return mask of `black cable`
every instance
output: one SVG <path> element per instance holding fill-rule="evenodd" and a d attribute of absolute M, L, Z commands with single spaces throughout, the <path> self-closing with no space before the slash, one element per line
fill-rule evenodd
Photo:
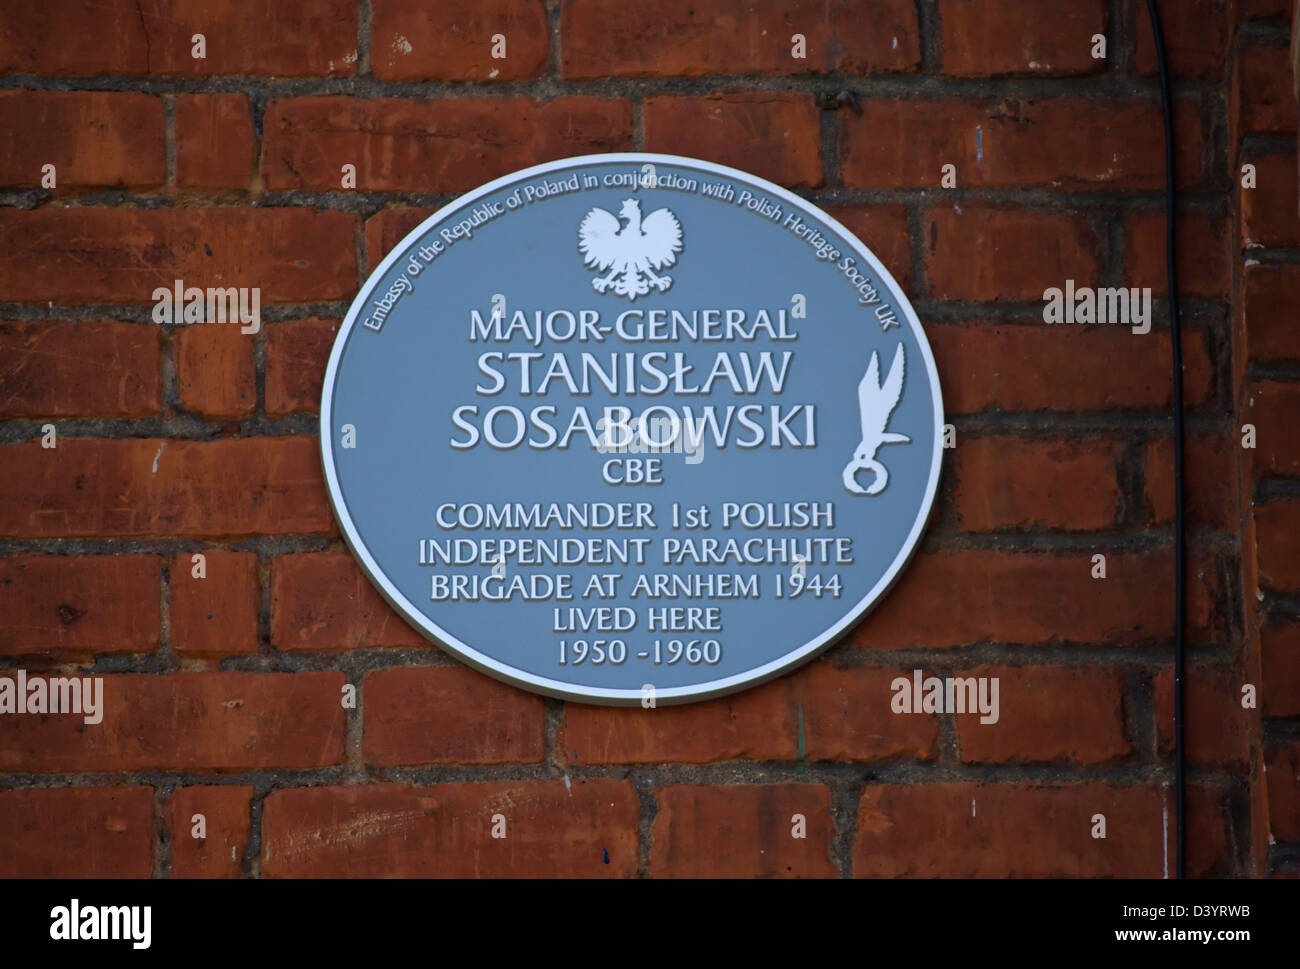
<path fill-rule="evenodd" d="M 1176 814 L 1176 878 L 1185 878 L 1186 827 L 1185 823 L 1184 674 L 1185 603 L 1184 458 L 1183 368 L 1176 268 L 1175 223 L 1175 172 L 1173 127 L 1168 71 L 1161 27 L 1156 0 L 1146 0 L 1157 57 L 1164 122 L 1166 162 L 1166 254 L 1169 292 L 1174 402 L 1175 567 L 1175 611 L 1174 700 Z"/>

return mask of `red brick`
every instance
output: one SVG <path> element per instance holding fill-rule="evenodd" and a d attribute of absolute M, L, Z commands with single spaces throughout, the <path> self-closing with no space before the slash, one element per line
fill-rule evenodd
<path fill-rule="evenodd" d="M 1102 243 L 1094 229 L 1082 218 L 1071 214 L 994 206 L 982 202 L 932 208 L 924 218 L 925 270 L 933 297 L 942 299 L 1026 302 L 1041 302 L 1046 289 L 1064 287 L 1069 278 L 1081 286 L 1099 284 L 1102 270 Z"/>
<path fill-rule="evenodd" d="M 269 416 L 280 417 L 302 412 L 317 413 L 321 401 L 324 376 L 340 321 L 335 319 L 308 319 L 268 324 L 266 328 L 265 375 L 266 412 Z"/>
<path fill-rule="evenodd" d="M 854 873 L 858 876 L 986 877 L 991 876 L 1125 876 L 1160 877 L 1169 866 L 1162 836 L 1170 808 L 1162 791 L 1155 787 L 1122 787 L 1096 783 L 1045 786 L 957 782 L 907 785 L 868 785 L 861 798 L 854 851 Z M 1094 814 L 1106 815 L 1106 839 L 1093 839 Z"/>
<path fill-rule="evenodd" d="M 1194 782 L 1187 785 L 1187 838 L 1186 869 L 1190 877 L 1223 877 L 1234 872 L 1229 832 L 1232 825 L 1228 809 L 1228 797 L 1222 788 Z M 1171 823 L 1168 844 L 1169 858 L 1175 857 L 1174 831 Z"/>
<path fill-rule="evenodd" d="M 403 667 L 369 673 L 364 682 L 364 728 L 362 748 L 367 763 L 379 765 L 540 763 L 545 752 L 544 705 L 541 697 L 498 682 L 474 670 L 460 667 Z"/>
<path fill-rule="evenodd" d="M 1289 247 L 1300 246 L 1300 214 L 1298 214 L 1297 161 L 1295 154 L 1275 154 L 1269 155 L 1247 154 L 1242 162 L 1256 165 L 1256 187 L 1251 189 L 1241 187 L 1241 171 L 1234 174 L 1240 199 L 1243 246 Z"/>
<path fill-rule="evenodd" d="M 1251 384 L 1247 391 L 1245 405 L 1242 410 L 1242 422 L 1252 424 L 1256 430 L 1255 448 L 1244 452 L 1257 476 L 1279 475 L 1292 477 L 1300 474 L 1300 424 L 1295 419 L 1300 410 L 1300 382 L 1262 380 Z M 1242 433 L 1238 431 L 1234 443 L 1240 446 Z"/>
<path fill-rule="evenodd" d="M 911 287 L 911 242 L 905 206 L 899 204 L 849 205 L 832 207 L 827 211 L 863 242 L 881 261 L 897 282 L 906 290 Z"/>
<path fill-rule="evenodd" d="M 103 720 L 89 725 L 82 716 L 58 714 L 0 717 L 0 769 L 15 772 L 104 772 L 150 770 L 227 771 L 279 768 L 315 768 L 342 764 L 344 752 L 345 712 L 341 703 L 344 675 L 336 672 L 260 673 L 111 674 L 103 676 Z"/>
<path fill-rule="evenodd" d="M 1072 75 L 1094 73 L 1104 69 L 1107 60 L 1092 58 L 1093 35 L 1106 33 L 1107 17 L 1103 0 L 1065 0 L 1048 5 L 1038 0 L 939 0 L 944 74 L 983 77 L 1012 74 L 1047 75 Z"/>
<path fill-rule="evenodd" d="M 1290 593 L 1300 590 L 1300 560 L 1295 553 L 1295 536 L 1300 533 L 1300 500 L 1295 499 L 1271 500 L 1255 507 L 1254 516 L 1257 532 L 1257 563 L 1260 585 L 1265 588 Z"/>
<path fill-rule="evenodd" d="M 0 248 L 7 256 L 0 264 L 0 289 L 10 301 L 66 304 L 111 302 L 150 303 L 157 287 L 172 289 L 177 278 L 189 287 L 260 287 L 262 305 L 272 302 L 305 302 L 352 298 L 357 282 L 355 233 L 359 223 L 352 214 L 299 207 L 134 209 L 52 208 L 47 206 L 34 210 L 0 209 Z"/>
<path fill-rule="evenodd" d="M 458 783 L 419 788 L 393 784 L 277 790 L 266 799 L 263 817 L 263 870 L 267 875 L 289 877 L 378 877 L 631 876 L 637 869 L 638 796 L 628 781 L 574 778 L 570 781 Z M 505 815 L 506 838 L 494 839 L 491 835 L 494 814 Z"/>
<path fill-rule="evenodd" d="M 174 877 L 235 877 L 239 875 L 250 834 L 250 810 L 254 788 L 247 786 L 208 786 L 185 787 L 173 793 L 167 800 L 170 834 L 171 871 Z M 194 816 L 202 814 L 206 828 L 204 838 L 194 838 Z"/>
<path fill-rule="evenodd" d="M 1266 362 L 1300 359 L 1300 309 L 1296 305 L 1300 287 L 1300 266 L 1292 264 L 1253 264 L 1243 270 L 1243 300 L 1249 359 Z"/>
<path fill-rule="evenodd" d="M 973 413 L 990 408 L 1007 411 L 1164 409 L 1172 403 L 1172 357 L 1169 335 L 1156 332 L 1138 336 L 1120 327 L 1085 327 L 982 323 L 929 326 L 926 331 L 941 377 L 945 411 L 949 414 Z M 1192 407 L 1208 402 L 1213 376 L 1203 336 L 1197 331 L 1183 332 L 1185 372 L 1184 399 Z M 1058 376 L 1069 373 L 1069 381 Z"/>
<path fill-rule="evenodd" d="M 428 646 L 428 641 L 393 610 L 362 572 L 353 557 L 346 553 L 321 552 L 279 556 L 272 563 L 271 639 L 276 648 L 287 650 L 333 650 L 385 646 Z"/>
<path fill-rule="evenodd" d="M 1278 19 L 1291 20 L 1295 0 L 1238 0 L 1239 19 L 1243 21 L 1259 19 Z"/>
<path fill-rule="evenodd" d="M 1259 735 L 1259 709 L 1243 709 L 1241 702 L 1243 678 L 1235 672 L 1188 667 L 1184 679 L 1185 711 L 1185 738 L 1187 757 L 1199 764 L 1214 764 L 1242 770 L 1249 762 L 1251 738 Z M 1174 749 L 1174 680 L 1172 668 L 1165 668 L 1152 680 L 1161 755 L 1171 755 Z"/>
<path fill-rule="evenodd" d="M 153 789 L 135 787 L 55 788 L 18 789 L 0 792 L 0 828 L 7 848 L 0 855 L 0 877 L 127 878 L 146 878 L 152 873 L 154 840 Z"/>
<path fill-rule="evenodd" d="M 1114 524 L 1122 500 L 1117 473 L 1122 446 L 1110 441 L 1045 441 L 996 436 L 964 440 L 954 453 L 954 470 L 957 480 L 952 495 L 959 528 L 976 532 L 1012 528 L 1044 527 L 1074 530 L 1102 529 Z"/>
<path fill-rule="evenodd" d="M 161 331 L 153 325 L 94 321 L 90 322 L 35 321 L 31 322 L 0 322 L 0 416 L 45 419 L 63 417 L 143 417 L 161 411 Z"/>
<path fill-rule="evenodd" d="M 1276 620 L 1261 630 L 1262 680 L 1258 690 L 1264 717 L 1279 718 L 1300 716 L 1300 622 L 1292 620 Z"/>
<path fill-rule="evenodd" d="M 242 74 L 273 76 L 348 76 L 356 72 L 359 7 L 348 0 L 257 0 L 253 4 L 226 0 L 201 4 L 172 0 L 143 0 L 133 3 L 87 4 L 78 0 L 50 0 L 44 4 L 8 9 L 0 39 L 0 72 L 88 76 L 103 74 L 204 76 Z M 192 36 L 200 32 L 206 36 L 206 59 L 192 58 Z M 51 43 L 50 24 L 71 25 L 60 42 Z"/>
<path fill-rule="evenodd" d="M 816 784 L 720 785 L 716 786 L 677 785 L 660 788 L 654 792 L 659 806 L 652 832 L 651 875 L 672 877 L 835 877 L 839 874 L 830 854 L 834 836 L 829 788 Z M 802 827 L 802 837 L 794 837 L 796 826 Z"/>
<path fill-rule="evenodd" d="M 784 679 L 730 696 L 686 705 L 648 709 L 602 707 L 567 703 L 558 743 L 565 760 L 572 763 L 656 763 L 668 760 L 683 763 L 741 760 L 793 760 L 798 756 L 797 711 L 791 707 L 788 685 Z"/>
<path fill-rule="evenodd" d="M 1236 145 L 1245 133 L 1288 133 L 1296 131 L 1297 115 L 1289 48 L 1284 45 L 1260 44 L 1243 44 L 1237 53 L 1230 104 L 1229 145 Z"/>
<path fill-rule="evenodd" d="M 1165 177 L 1162 115 L 1157 101 L 1106 101 L 1066 98 L 987 101 L 913 97 L 863 99 L 860 112 L 841 111 L 840 156 L 841 178 L 847 186 L 863 188 L 939 188 L 944 164 L 955 164 L 957 187 L 1045 186 L 1070 191 L 1164 188 Z M 1177 164 L 1180 183 L 1189 186 L 1204 181 L 1205 125 L 1194 102 L 1177 102 L 1174 113 L 1180 134 Z"/>
<path fill-rule="evenodd" d="M 550 31 L 544 4 L 539 0 L 446 0 L 414 10 L 403 0 L 373 0 L 371 12 L 371 58 L 373 74 L 383 80 L 506 81 L 538 77 L 549 61 Z M 492 58 L 493 38 L 500 33 L 506 40 L 505 58 Z"/>
<path fill-rule="evenodd" d="M 1248 815 L 1249 831 L 1243 840 L 1249 853 L 1244 870 L 1253 877 L 1263 877 L 1269 875 L 1268 864 L 1270 854 L 1267 787 L 1264 752 L 1257 749 L 1251 771 Z"/>
<path fill-rule="evenodd" d="M 367 220 L 365 226 L 366 260 L 368 272 L 373 272 L 387 255 L 412 231 L 434 213 L 434 209 L 401 207 L 385 208 Z"/>
<path fill-rule="evenodd" d="M 363 99 L 329 96 L 270 100 L 264 122 L 263 174 L 270 189 L 340 189 L 342 164 L 355 164 L 358 190 L 444 193 L 466 191 L 499 176 L 542 162 L 571 156 L 630 149 L 632 142 L 632 116 L 630 103 L 586 97 L 563 97 L 541 102 L 526 98 Z"/>
<path fill-rule="evenodd" d="M 1241 550 L 1240 565 L 1240 578 L 1242 590 L 1240 598 L 1240 613 L 1243 629 L 1258 629 L 1258 620 L 1263 598 L 1258 574 L 1257 547 L 1257 531 L 1253 512 L 1244 514 L 1239 544 Z M 1253 646 L 1256 636 L 1250 635 L 1247 641 Z"/>
<path fill-rule="evenodd" d="M 842 668 L 827 662 L 812 663 L 786 679 L 798 713 L 802 715 L 805 757 L 814 761 L 870 761 L 903 758 L 933 760 L 937 757 L 938 721 L 931 715 L 894 716 L 890 705 L 893 695 L 892 684 L 905 670 L 857 666 Z"/>
<path fill-rule="evenodd" d="M 1180 294 L 1209 299 L 1227 300 L 1231 290 L 1231 254 L 1230 225 L 1219 213 L 1198 212 L 1178 216 L 1175 223 L 1178 246 L 1177 272 Z M 1144 212 L 1130 216 L 1126 228 L 1123 285 L 1130 287 L 1150 287 L 1156 297 L 1168 295 L 1168 279 L 1166 257 L 1166 218 L 1163 210 Z"/>
<path fill-rule="evenodd" d="M 1232 13 L 1229 0 L 1180 0 L 1159 5 L 1160 22 L 1169 71 L 1176 76 L 1221 77 L 1232 30 Z M 1157 59 L 1149 17 L 1144 0 L 1130 0 L 1127 37 L 1136 37 L 1134 68 L 1137 73 L 1152 75 L 1157 72 Z"/>
<path fill-rule="evenodd" d="M 559 743 L 563 757 L 573 763 L 702 763 L 738 760 L 876 761 L 902 757 L 934 759 L 938 733 L 937 721 L 931 715 L 898 717 L 890 715 L 891 681 L 903 671 L 857 666 L 843 669 L 822 661 L 760 687 L 723 698 L 693 704 L 647 709 L 566 705 Z"/>
<path fill-rule="evenodd" d="M 38 442 L 0 446 L 0 463 L 7 471 L 6 500 L 0 504 L 0 536 L 19 538 L 122 536 L 236 536 L 266 534 L 334 533 L 335 527 L 324 486 L 316 437 L 282 436 L 205 442 L 167 439 L 61 439 L 56 449 L 45 450 Z"/>
<path fill-rule="evenodd" d="M 252 415 L 257 409 L 256 377 L 253 334 L 243 332 L 244 327 L 234 321 L 188 325 L 173 334 L 173 357 L 180 400 L 186 409 L 208 417 L 234 419 Z"/>
<path fill-rule="evenodd" d="M 960 677 L 996 677 L 999 682 L 997 722 L 984 723 L 978 709 L 954 716 L 962 761 L 995 763 L 1065 761 L 1082 764 L 1100 764 L 1129 755 L 1133 749 L 1124 722 L 1125 697 L 1124 676 L 1118 669 L 1098 667 L 1054 668 L 1048 667 L 978 667 L 949 674 Z"/>
<path fill-rule="evenodd" d="M 786 186 L 820 187 L 822 180 L 820 113 L 811 95 L 763 91 L 729 91 L 700 97 L 665 95 L 649 97 L 644 101 L 643 114 L 646 150 L 693 157 L 741 169 Z"/>
<path fill-rule="evenodd" d="M 1300 743 L 1293 741 L 1278 743 L 1266 749 L 1266 776 L 1269 820 L 1272 837 L 1279 841 L 1300 841 Z"/>
<path fill-rule="evenodd" d="M 139 93 L 119 92 L 0 90 L 0 185 L 41 187 L 44 164 L 55 165 L 56 189 L 87 186 L 159 186 L 166 180 L 166 142 L 164 105 L 159 97 Z M 0 33 L 0 49 L 5 44 Z"/>
<path fill-rule="evenodd" d="M 180 553 L 171 559 L 169 575 L 169 611 L 172 648 L 180 654 L 229 655 L 258 652 L 258 616 L 261 605 L 256 553 L 204 550 L 203 555 L 203 577 L 195 577 L 194 553 Z"/>
<path fill-rule="evenodd" d="M 1097 549 L 1106 556 L 1107 579 L 1092 579 L 1092 553 L 1047 554 L 968 550 L 948 550 L 918 555 L 909 565 L 888 597 L 857 626 L 850 639 L 856 646 L 874 649 L 914 647 L 937 648 L 987 641 L 1018 645 L 1057 642 L 1121 644 L 1168 638 L 1173 635 L 1173 574 L 1171 549 L 1134 553 Z M 1220 614 L 1217 570 L 1194 553 L 1189 563 L 1188 604 L 1189 629 L 1193 638 L 1219 634 L 1224 620 Z"/>
<path fill-rule="evenodd" d="M 732 74 L 880 73 L 916 70 L 920 63 L 919 33 L 915 5 L 904 0 L 877 0 L 867 17 L 852 5 L 819 3 L 808 0 L 718 0 L 703 5 L 692 0 L 664 0 L 648 8 L 613 0 L 565 0 L 562 7 L 563 71 L 566 78 L 596 78 L 610 76 L 642 76 L 663 77 Z M 793 34 L 805 36 L 806 58 L 793 58 Z"/>
<path fill-rule="evenodd" d="M 0 654 L 12 656 L 48 652 L 59 654 L 144 653 L 155 651 L 160 640 L 162 570 L 159 558 L 148 555 L 77 556 L 25 555 L 0 559 L 0 601 L 4 610 L 0 619 Z"/>
<path fill-rule="evenodd" d="M 1191 434 L 1184 441 L 1186 469 L 1184 488 L 1188 524 L 1236 533 L 1239 521 L 1237 497 L 1237 457 L 1234 450 L 1240 441 L 1235 434 L 1226 438 L 1213 434 Z M 1172 439 L 1163 438 L 1146 444 L 1143 451 L 1144 471 L 1144 496 L 1146 520 L 1152 526 L 1166 527 L 1173 524 L 1175 511 L 1174 452 Z"/>
<path fill-rule="evenodd" d="M 172 108 L 175 137 L 175 182 L 180 187 L 226 189 L 249 189 L 257 168 L 257 138 L 248 97 L 242 93 L 178 95 Z"/>

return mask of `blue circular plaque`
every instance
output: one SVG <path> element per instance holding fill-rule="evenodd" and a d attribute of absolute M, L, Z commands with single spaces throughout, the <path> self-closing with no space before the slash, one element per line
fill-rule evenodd
<path fill-rule="evenodd" d="M 631 152 L 570 158 L 500 177 L 438 211 L 404 239 L 368 279 L 347 314 L 329 360 L 321 409 L 321 440 L 327 487 L 344 537 L 370 579 L 407 621 L 467 663 L 504 681 L 553 696 L 596 703 L 667 704 L 726 694 L 775 677 L 833 643 L 887 592 L 916 547 L 935 496 L 941 459 L 943 406 L 932 353 L 908 299 L 874 254 L 824 211 L 774 184 L 731 168 L 682 157 Z"/>

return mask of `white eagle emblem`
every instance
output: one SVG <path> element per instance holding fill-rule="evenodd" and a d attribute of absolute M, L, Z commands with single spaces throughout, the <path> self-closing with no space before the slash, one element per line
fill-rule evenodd
<path fill-rule="evenodd" d="M 682 247 L 682 229 L 676 217 L 666 208 L 657 209 L 643 219 L 638 199 L 627 199 L 622 204 L 618 217 L 601 208 L 593 208 L 583 219 L 579 228 L 579 248 L 586 266 L 609 275 L 592 279 L 593 290 L 602 294 L 612 289 L 614 293 L 632 300 L 649 293 L 652 287 L 662 294 L 672 285 L 672 277 L 654 272 L 673 266 Z M 620 226 L 620 218 L 628 223 Z"/>

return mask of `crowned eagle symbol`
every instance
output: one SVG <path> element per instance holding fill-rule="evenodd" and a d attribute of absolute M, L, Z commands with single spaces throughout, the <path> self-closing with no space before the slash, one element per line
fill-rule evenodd
<path fill-rule="evenodd" d="M 622 203 L 618 218 L 603 208 L 593 208 L 583 219 L 579 228 L 579 248 L 586 266 L 609 275 L 592 279 L 593 290 L 602 294 L 610 290 L 631 300 L 649 293 L 652 287 L 662 294 L 672 285 L 672 278 L 655 272 L 673 266 L 682 247 L 682 228 L 674 214 L 665 208 L 656 209 L 643 219 L 639 200 L 627 199 Z M 620 219 L 628 223 L 621 226 Z"/>

